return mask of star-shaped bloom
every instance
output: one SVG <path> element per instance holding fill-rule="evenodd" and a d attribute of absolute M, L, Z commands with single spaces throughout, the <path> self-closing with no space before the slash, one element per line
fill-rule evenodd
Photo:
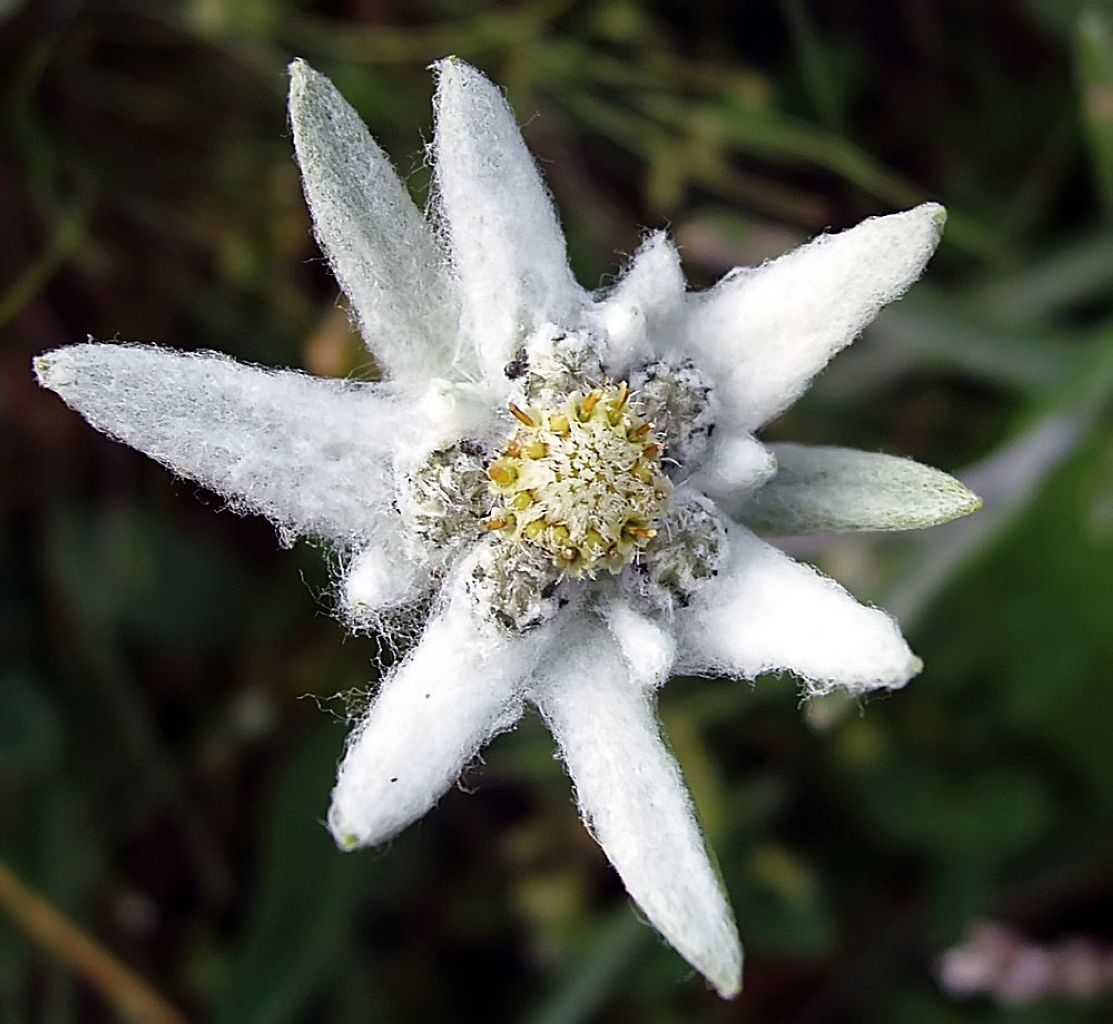
<path fill-rule="evenodd" d="M 390 623 L 405 606 L 430 609 L 419 640 L 386 677 L 346 746 L 327 820 L 343 849 L 380 844 L 429 811 L 489 740 L 534 706 L 551 731 L 570 775 L 581 814 L 647 920 L 725 997 L 740 988 L 741 950 L 731 912 L 676 762 L 663 741 L 655 712 L 655 691 L 673 673 L 752 679 L 766 672 L 795 672 L 809 694 L 901 687 L 921 669 L 892 619 L 750 531 L 883 530 L 929 525 L 974 510 L 978 500 L 951 477 L 904 459 L 835 448 L 760 444 L 753 433 L 791 404 L 832 356 L 917 278 L 939 240 L 945 212 L 933 203 L 828 235 L 759 268 L 734 270 L 707 292 L 687 291 L 676 248 L 663 232 L 649 234 L 616 285 L 591 293 L 574 281 L 557 216 L 502 93 L 472 67 L 452 58 L 436 64 L 433 216 L 425 217 L 358 117 L 328 80 L 300 61 L 291 65 L 290 120 L 316 234 L 384 377 L 380 383 L 328 380 L 241 364 L 216 353 L 174 353 L 147 345 L 81 343 L 37 358 L 38 378 L 99 429 L 224 496 L 235 510 L 267 515 L 287 538 L 304 535 L 333 544 L 343 558 L 338 604 L 353 629 Z"/>

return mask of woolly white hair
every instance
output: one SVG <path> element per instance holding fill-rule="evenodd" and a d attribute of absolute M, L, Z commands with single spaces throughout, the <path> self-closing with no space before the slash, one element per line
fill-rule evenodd
<path fill-rule="evenodd" d="M 775 533 L 827 529 L 898 529 L 944 521 L 976 508 L 975 496 L 944 474 L 902 459 L 837 449 L 763 445 L 752 433 L 792 403 L 826 362 L 918 277 L 941 235 L 943 209 L 931 203 L 829 235 L 760 268 L 736 270 L 708 292 L 688 293 L 677 250 L 663 232 L 650 233 L 615 286 L 592 295 L 573 280 L 556 212 L 502 93 L 475 69 L 453 58 L 436 64 L 433 218 L 426 220 L 359 118 L 328 80 L 298 60 L 290 66 L 290 122 L 316 235 L 386 380 L 377 384 L 316 380 L 299 373 L 239 365 L 216 353 L 170 353 L 152 346 L 81 344 L 38 357 L 37 376 L 97 428 L 224 496 L 234 510 L 266 515 L 288 539 L 300 534 L 327 540 L 341 551 L 340 610 L 353 629 L 409 620 L 404 609 L 432 608 L 421 638 L 388 674 L 345 748 L 327 821 L 344 849 L 381 843 L 428 811 L 493 735 L 515 724 L 526 702 L 535 704 L 555 737 L 585 821 L 647 919 L 725 997 L 740 988 L 741 951 L 731 913 L 676 763 L 663 742 L 654 713 L 655 692 L 673 670 L 750 679 L 768 671 L 793 671 L 809 693 L 900 687 L 921 669 L 892 619 L 753 534 L 745 523 Z M 616 381 L 655 363 L 680 366 L 719 430 L 679 472 L 675 496 L 710 532 L 692 539 L 663 527 L 655 542 L 684 571 L 684 592 L 662 601 L 644 565 L 599 580 L 554 579 L 538 605 L 550 619 L 519 636 L 482 610 L 476 576 L 498 562 L 498 550 L 461 511 L 459 534 L 438 549 L 406 519 L 403 495 L 424 462 L 449 446 L 462 461 L 507 437 L 513 361 L 523 352 L 539 366 L 569 336 Z"/>

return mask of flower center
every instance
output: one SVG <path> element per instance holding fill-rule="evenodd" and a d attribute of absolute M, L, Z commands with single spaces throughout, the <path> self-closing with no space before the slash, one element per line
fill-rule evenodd
<path fill-rule="evenodd" d="M 617 574 L 655 535 L 660 508 L 672 489 L 661 471 L 662 446 L 652 424 L 641 419 L 631 408 L 628 387 L 625 382 L 582 393 L 576 391 L 559 404 L 509 408 L 519 424 L 487 471 L 496 505 L 484 528 L 547 551 L 558 565 L 573 576 L 593 575 L 601 566 Z"/>

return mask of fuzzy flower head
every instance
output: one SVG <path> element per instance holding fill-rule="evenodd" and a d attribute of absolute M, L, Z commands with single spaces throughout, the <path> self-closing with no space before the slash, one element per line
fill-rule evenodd
<path fill-rule="evenodd" d="M 385 379 L 376 383 L 322 379 L 239 364 L 216 353 L 172 353 L 152 346 L 88 343 L 37 358 L 38 378 L 98 428 L 223 495 L 235 510 L 268 515 L 286 540 L 301 535 L 326 541 L 342 555 L 338 605 L 352 629 L 380 628 L 404 607 L 431 608 L 418 642 L 388 674 L 346 746 L 327 819 L 343 849 L 381 844 L 429 810 L 488 741 L 533 705 L 553 733 L 584 819 L 647 920 L 725 997 L 740 989 L 741 950 L 731 913 L 676 763 L 661 738 L 654 693 L 672 672 L 751 679 L 770 670 L 795 672 L 809 694 L 900 687 L 921 669 L 892 619 L 752 533 L 901 529 L 938 523 L 973 510 L 978 499 L 945 474 L 893 456 L 798 445 L 763 446 L 753 433 L 795 400 L 825 363 L 917 278 L 940 238 L 945 211 L 932 203 L 825 237 L 760 268 L 735 270 L 707 292 L 687 291 L 677 250 L 664 233 L 650 233 L 614 287 L 588 292 L 572 278 L 557 216 L 502 93 L 473 68 L 452 58 L 436 64 L 433 216 L 424 216 L 358 117 L 328 80 L 298 60 L 291 66 L 290 121 L 316 234 Z"/>

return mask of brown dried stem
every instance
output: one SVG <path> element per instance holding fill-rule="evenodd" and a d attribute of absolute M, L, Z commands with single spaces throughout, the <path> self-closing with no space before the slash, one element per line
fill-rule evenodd
<path fill-rule="evenodd" d="M 7 910 L 22 929 L 40 944 L 69 965 L 107 998 L 122 1016 L 148 1024 L 185 1024 L 186 1018 L 124 964 L 78 927 L 44 898 L 24 884 L 0 861 L 0 906 Z"/>

